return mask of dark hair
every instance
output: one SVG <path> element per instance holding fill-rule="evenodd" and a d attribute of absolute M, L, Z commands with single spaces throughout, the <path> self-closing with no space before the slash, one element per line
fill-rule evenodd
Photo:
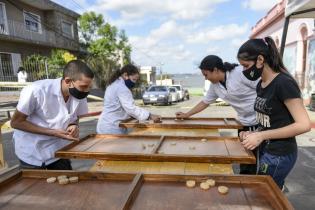
<path fill-rule="evenodd" d="M 223 62 L 221 58 L 215 55 L 208 55 L 202 60 L 200 66 L 198 67 L 202 70 L 211 71 L 211 73 L 214 69 L 215 68 L 219 69 L 221 71 L 225 72 L 233 70 L 239 64 L 232 64 L 228 62 Z"/>
<path fill-rule="evenodd" d="M 73 60 L 69 62 L 68 62 L 64 68 L 63 71 L 63 79 L 66 77 L 70 77 L 73 81 L 80 80 L 81 78 L 81 74 L 82 74 L 87 77 L 92 79 L 94 78 L 94 74 L 90 68 L 89 69 L 88 65 L 80 60 Z"/>
<path fill-rule="evenodd" d="M 121 76 L 125 73 L 127 73 L 128 76 L 136 74 L 140 74 L 139 70 L 136 66 L 131 64 L 128 64 L 124 66 L 119 70 L 114 71 L 114 73 L 113 73 L 108 81 L 107 86 L 108 86 L 118 79 Z"/>
<path fill-rule="evenodd" d="M 22 72 L 20 71 L 25 71 L 25 68 L 21 66 L 20 66 L 17 71 L 17 73 Z"/>
<path fill-rule="evenodd" d="M 245 42 L 240 48 L 237 55 L 237 58 L 241 60 L 248 61 L 254 61 L 256 62 L 259 55 L 263 56 L 265 60 L 265 64 L 266 62 L 274 72 L 286 72 L 287 74 L 287 70 L 283 63 L 282 59 L 275 44 L 275 43 L 271 37 L 266 37 L 263 39 L 251 39 Z"/>

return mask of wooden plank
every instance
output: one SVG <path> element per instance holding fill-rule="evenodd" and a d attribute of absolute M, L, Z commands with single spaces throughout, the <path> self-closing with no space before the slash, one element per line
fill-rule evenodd
<path fill-rule="evenodd" d="M 172 117 L 162 117 L 162 122 L 160 123 L 155 123 L 151 121 L 140 122 L 134 119 L 132 119 L 126 120 L 120 123 L 120 127 L 129 128 L 186 128 L 193 129 L 191 128 L 197 129 L 195 128 L 204 129 L 219 129 L 217 128 L 226 129 L 240 129 L 243 127 L 236 119 L 232 118 L 189 118 L 181 120 L 176 119 L 178 118 Z"/>
<path fill-rule="evenodd" d="M 152 154 L 156 154 L 159 149 L 163 143 L 165 138 L 165 136 L 161 136 L 161 137 L 159 141 L 155 146 L 152 151 Z"/>
<path fill-rule="evenodd" d="M 168 162 L 154 162 L 132 161 L 118 161 L 98 160 L 90 169 L 91 172 L 96 172 L 119 173 L 133 173 L 156 174 L 177 174 L 194 175 L 217 174 L 233 174 L 232 164 L 195 163 Z"/>
<path fill-rule="evenodd" d="M 97 143 L 88 144 L 88 139 L 81 141 L 84 145 L 76 142 L 56 152 L 56 157 L 69 158 L 79 158 L 88 159 L 109 160 L 132 161 L 148 161 L 177 162 L 213 163 L 247 163 L 252 164 L 256 162 L 255 156 L 251 152 L 245 151 L 238 139 L 234 137 L 207 137 L 167 136 L 141 136 L 119 135 L 92 135 L 92 141 L 97 141 Z M 200 141 L 206 138 L 206 141 Z"/>
<path fill-rule="evenodd" d="M 218 129 L 199 129 L 175 128 L 132 128 L 130 132 L 127 134 L 132 135 L 139 135 L 137 136 L 146 135 L 158 135 L 156 134 L 167 136 L 200 136 L 207 137 L 220 136 L 220 134 Z"/>
<path fill-rule="evenodd" d="M 143 175 L 141 174 L 137 174 L 134 179 L 131 185 L 126 193 L 126 194 L 122 201 L 122 207 L 118 209 L 129 210 L 130 208 L 132 203 L 136 197 L 140 189 L 143 182 Z"/>

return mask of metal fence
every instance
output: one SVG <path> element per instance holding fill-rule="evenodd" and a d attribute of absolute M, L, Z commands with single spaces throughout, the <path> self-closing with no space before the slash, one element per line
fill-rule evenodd
<path fill-rule="evenodd" d="M 2 59 L 0 62 L 0 91 L 15 91 L 20 89 L 24 86 L 29 82 L 31 82 L 43 79 L 53 79 L 59 76 L 57 76 L 56 72 L 60 72 L 60 76 L 62 71 L 62 67 L 49 65 L 46 60 L 32 61 L 26 60 L 22 60 L 19 66 L 14 65 L 11 60 L 6 60 Z M 19 67 L 23 67 L 24 71 L 19 71 Z"/>

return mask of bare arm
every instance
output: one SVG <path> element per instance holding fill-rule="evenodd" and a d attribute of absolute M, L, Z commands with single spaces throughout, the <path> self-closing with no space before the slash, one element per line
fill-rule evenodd
<path fill-rule="evenodd" d="M 16 110 L 11 120 L 11 127 L 17 129 L 25 131 L 32 133 L 44 135 L 53 136 L 60 138 L 64 138 L 63 139 L 75 141 L 79 139 L 73 137 L 66 131 L 54 129 L 46 128 L 38 126 L 26 120 L 28 116 L 17 110 Z"/>
<path fill-rule="evenodd" d="M 193 115 L 202 111 L 208 107 L 210 105 L 208 104 L 207 104 L 202 101 L 200 102 L 194 107 L 189 111 L 187 113 L 179 112 L 176 113 L 176 117 L 179 118 L 187 118 Z"/>
<path fill-rule="evenodd" d="M 295 122 L 287 126 L 281 128 L 263 131 L 259 132 L 249 133 L 250 134 L 244 136 L 244 140 L 242 143 L 246 149 L 253 149 L 259 145 L 262 141 L 267 140 L 280 139 L 292 137 L 306 132 L 310 131 L 311 127 L 311 125 L 309 117 L 307 113 L 303 104 L 302 99 L 296 98 L 294 99 L 288 99 L 284 101 L 285 104 L 292 116 Z"/>
<path fill-rule="evenodd" d="M 292 116 L 295 122 L 287 126 L 281 128 L 264 131 L 261 132 L 263 139 L 277 139 L 286 138 L 294 136 L 310 131 L 311 127 L 311 125 L 309 117 L 303 104 L 303 103 L 302 99 L 289 99 L 284 101 L 285 104 Z"/>

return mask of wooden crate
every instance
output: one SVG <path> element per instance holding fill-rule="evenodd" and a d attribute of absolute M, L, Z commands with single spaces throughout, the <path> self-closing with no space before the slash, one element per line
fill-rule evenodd
<path fill-rule="evenodd" d="M 67 209 L 71 210 L 84 209 L 102 210 L 121 209 L 145 209 L 169 210 L 180 209 L 186 210 L 197 209 L 232 209 L 236 210 L 257 209 L 284 209 L 288 210 L 293 208 L 287 199 L 269 176 L 202 176 L 168 175 L 117 174 L 65 171 L 26 170 L 14 174 L 0 183 L 0 209 L 20 210 L 29 209 L 35 210 L 44 209 L 50 210 Z M 46 178 L 59 176 L 58 175 L 79 176 L 79 182 L 74 184 L 60 185 L 57 183 L 47 184 Z M 186 180 L 196 180 L 197 184 L 209 178 L 216 180 L 216 186 L 206 191 L 201 189 L 197 186 L 194 188 L 187 188 L 185 184 Z M 217 186 L 222 185 L 229 187 L 229 194 L 223 195 L 218 193 Z"/>
<path fill-rule="evenodd" d="M 174 117 L 163 117 L 160 123 L 155 123 L 151 120 L 143 121 L 139 122 L 138 120 L 134 119 L 129 119 L 124 121 L 120 123 L 120 127 L 129 128 L 186 128 L 193 129 L 191 128 L 197 129 L 195 128 L 202 129 L 241 129 L 243 126 L 234 118 L 193 118 L 181 119 L 177 119 Z"/>
<path fill-rule="evenodd" d="M 56 152 L 56 157 L 67 158 L 99 159 L 108 160 L 160 161 L 175 162 L 187 162 L 210 163 L 246 163 L 250 164 L 256 162 L 255 157 L 251 151 L 244 149 L 238 138 L 230 137 L 207 137 L 205 142 L 201 141 L 202 137 L 190 137 L 168 136 L 150 136 L 114 135 L 89 135 L 81 140 L 80 142 L 75 142 L 67 146 Z"/>

